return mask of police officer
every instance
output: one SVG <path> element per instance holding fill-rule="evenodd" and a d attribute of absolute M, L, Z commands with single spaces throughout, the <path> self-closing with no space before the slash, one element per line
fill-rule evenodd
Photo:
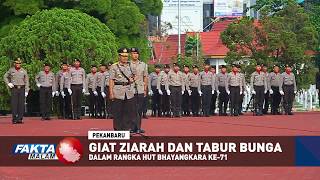
<path fill-rule="evenodd" d="M 182 110 L 183 114 L 181 115 L 186 116 L 190 116 L 190 98 L 191 92 L 189 91 L 184 91 L 182 97 Z M 187 90 L 189 89 L 189 82 L 188 78 L 190 74 L 189 72 L 190 70 L 188 65 L 184 65 L 184 69 L 182 75 L 183 73 L 184 87 L 185 85 L 184 89 Z"/>
<path fill-rule="evenodd" d="M 210 109 L 212 94 L 216 93 L 215 92 L 215 82 L 214 75 L 209 70 L 210 66 L 207 62 L 204 66 L 204 71 L 200 72 L 201 93 L 200 92 L 201 96 L 203 92 L 202 101 L 202 107 L 203 115 L 207 117 L 211 116 L 210 115 Z"/>
<path fill-rule="evenodd" d="M 168 80 L 168 75 L 170 71 L 170 67 L 167 63 L 164 67 L 164 71 L 161 71 L 158 78 L 157 85 L 157 89 L 161 97 L 160 109 L 161 109 L 159 114 L 161 115 L 159 116 L 164 116 L 169 117 L 171 116 L 170 111 L 170 102 L 169 98 L 170 94 L 167 94 L 166 87 L 165 87 Z"/>
<path fill-rule="evenodd" d="M 191 93 L 191 106 L 192 114 L 194 117 L 198 117 L 199 116 L 200 102 L 201 98 L 200 96 L 201 92 L 200 81 L 200 77 L 199 70 L 197 65 L 193 65 L 193 72 L 189 74 L 188 79 L 189 84 L 188 89 L 188 93 L 192 92 Z"/>
<path fill-rule="evenodd" d="M 296 83 L 295 76 L 292 72 L 292 69 L 290 65 L 286 65 L 285 72 L 282 73 L 281 83 L 280 90 L 280 94 L 284 96 L 284 100 L 283 104 L 286 116 L 287 115 L 293 115 L 292 110 L 294 99 L 297 89 Z"/>
<path fill-rule="evenodd" d="M 146 132 L 141 128 L 141 121 L 146 101 L 145 100 L 147 97 L 148 77 L 148 68 L 147 64 L 139 60 L 139 52 L 138 48 L 131 48 L 130 50 L 131 54 L 131 58 L 130 67 L 134 76 L 134 85 L 136 89 L 136 92 L 135 97 L 137 101 L 138 115 L 137 120 L 136 118 L 132 128 L 133 131 L 138 133 L 142 133 Z"/>
<path fill-rule="evenodd" d="M 219 116 L 227 116 L 227 112 L 226 114 L 229 98 L 229 96 L 226 91 L 226 83 L 228 75 L 227 72 L 227 68 L 225 65 L 221 65 L 220 68 L 220 73 L 217 74 L 216 81 L 216 87 L 218 87 L 219 101 L 219 105 L 218 103 L 219 109 Z"/>
<path fill-rule="evenodd" d="M 101 64 L 99 67 L 99 72 L 96 73 L 96 90 L 98 94 L 97 101 L 97 115 L 96 113 L 97 118 L 101 118 L 101 119 L 106 117 L 106 112 L 105 101 L 106 93 L 103 91 L 105 83 L 104 84 L 106 73 L 106 66 L 105 64 Z M 107 85 L 109 83 L 109 79 L 107 83 L 106 81 Z M 107 88 L 106 90 L 108 90 Z"/>
<path fill-rule="evenodd" d="M 240 95 L 244 94 L 243 93 L 242 77 L 238 71 L 238 69 L 239 65 L 233 65 L 232 70 L 228 75 L 226 83 L 226 91 L 230 96 L 230 115 L 233 116 L 239 116 L 239 111 Z"/>
<path fill-rule="evenodd" d="M 173 69 L 168 73 L 168 80 L 166 84 L 166 91 L 167 93 L 170 97 L 171 110 L 173 114 L 172 117 L 181 117 L 181 110 L 182 96 L 184 93 L 185 89 L 183 73 L 181 72 L 179 67 L 178 64 L 174 63 L 173 65 Z"/>
<path fill-rule="evenodd" d="M 64 99 L 59 91 L 60 91 L 60 82 L 63 71 L 62 68 L 63 70 L 63 64 L 64 64 L 63 62 L 60 66 L 60 70 L 56 73 L 55 77 L 55 81 L 56 85 L 55 84 L 56 89 L 56 93 L 55 95 L 57 99 L 58 118 L 61 119 L 63 119 L 65 114 L 64 113 Z"/>
<path fill-rule="evenodd" d="M 261 66 L 262 65 L 258 64 L 256 66 L 256 71 L 251 74 L 251 78 L 250 82 L 251 82 L 252 95 L 256 96 L 255 97 L 255 114 L 258 116 L 262 116 L 263 114 L 262 112 L 264 99 L 265 95 L 267 92 L 267 82 L 265 74 L 261 70 Z"/>
<path fill-rule="evenodd" d="M 42 120 L 50 120 L 50 113 L 52 106 L 52 97 L 54 97 L 56 93 L 56 86 L 54 74 L 51 70 L 51 68 L 49 64 L 44 64 L 44 68 L 43 71 L 41 71 L 36 75 L 35 80 L 37 87 L 40 88 L 40 111 L 42 118 Z"/>
<path fill-rule="evenodd" d="M 264 114 L 268 114 L 269 106 L 269 100 L 270 94 L 269 89 L 270 85 L 269 82 L 271 81 L 268 81 L 269 77 L 268 69 L 266 65 L 263 64 L 262 67 L 262 72 L 265 74 L 267 82 L 267 90 L 264 97 L 263 113 Z"/>
<path fill-rule="evenodd" d="M 215 110 L 216 112 L 216 104 L 217 94 L 216 79 L 217 75 L 216 74 L 216 66 L 214 66 L 212 65 L 210 69 L 211 73 L 212 71 L 214 84 L 215 87 L 212 93 L 213 93 L 212 95 L 210 109 L 210 115 L 216 116 L 214 115 L 216 115 Z"/>
<path fill-rule="evenodd" d="M 86 74 L 84 69 L 80 66 L 81 64 L 80 60 L 79 59 L 75 59 L 74 62 L 74 68 L 73 66 L 70 70 L 71 84 L 72 95 L 71 96 L 71 102 L 73 114 L 73 118 L 80 121 L 81 111 L 82 93 L 85 93 L 85 76 Z"/>
<path fill-rule="evenodd" d="M 96 118 L 97 114 L 97 103 L 98 93 L 96 90 L 97 84 L 96 86 L 97 74 L 97 69 L 96 65 L 92 65 L 91 68 L 91 73 L 87 74 L 86 79 L 86 86 L 85 84 L 86 93 L 84 93 L 90 97 L 88 97 L 89 101 L 89 109 L 90 115 L 88 115 L 92 118 Z"/>
<path fill-rule="evenodd" d="M 112 104 L 113 124 L 114 130 L 130 130 L 133 126 L 133 120 L 135 124 L 137 116 L 136 104 L 136 100 L 134 97 L 135 93 L 134 76 L 133 72 L 131 70 L 128 60 L 129 53 L 129 49 L 125 48 L 119 48 L 118 51 L 119 57 L 119 61 L 110 67 L 110 79 L 109 83 L 110 99 Z"/>
<path fill-rule="evenodd" d="M 274 115 L 278 115 L 282 114 L 279 112 L 279 107 L 281 100 L 281 95 L 279 90 L 280 88 L 281 79 L 282 77 L 280 73 L 280 69 L 279 66 L 275 65 L 274 64 L 273 70 L 274 71 L 269 74 L 268 84 L 267 82 L 268 86 L 269 84 L 268 90 L 269 88 L 269 92 L 272 98 L 271 111 L 272 114 Z"/>
<path fill-rule="evenodd" d="M 160 65 L 155 65 L 155 69 L 154 72 L 150 73 L 149 77 L 148 86 L 149 93 L 147 94 L 152 97 L 151 100 L 152 114 L 150 115 L 154 117 L 158 115 L 159 117 L 161 116 L 160 103 L 161 97 L 158 90 L 157 89 L 157 85 L 158 79 L 160 75 L 161 69 Z"/>
<path fill-rule="evenodd" d="M 236 66 L 238 67 L 238 71 L 241 77 L 242 81 L 242 94 L 240 95 L 239 106 L 239 115 L 243 115 L 243 111 L 242 113 L 243 107 L 243 102 L 244 96 L 246 92 L 246 84 L 245 75 L 243 72 L 242 74 L 241 67 L 240 65 Z"/>
<path fill-rule="evenodd" d="M 4 81 L 11 90 L 11 100 L 12 122 L 14 124 L 22 124 L 23 122 L 23 115 L 25 110 L 24 107 L 25 103 L 25 99 L 28 95 L 29 89 L 29 78 L 26 70 L 21 67 L 22 62 L 21 62 L 20 58 L 17 58 L 14 62 L 14 67 L 10 68 L 4 75 Z"/>
<path fill-rule="evenodd" d="M 60 94 L 63 99 L 63 118 L 66 119 L 73 119 L 72 115 L 71 102 L 71 93 L 72 95 L 71 85 L 70 68 L 68 64 L 67 63 L 63 63 L 62 66 L 62 70 L 60 76 L 60 80 L 59 84 L 60 90 Z"/>

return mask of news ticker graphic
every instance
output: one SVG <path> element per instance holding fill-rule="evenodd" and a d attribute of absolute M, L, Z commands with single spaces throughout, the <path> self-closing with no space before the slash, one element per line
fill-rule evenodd
<path fill-rule="evenodd" d="M 47 137 L 25 136 L 21 137 L 9 136 L 1 136 L 0 139 L 2 143 L 0 150 L 0 166 L 320 166 L 320 136 L 237 136 L 220 136 L 205 137 L 197 136 L 193 137 L 189 136 L 181 137 L 168 136 L 158 137 L 148 137 L 134 136 L 130 137 L 130 133 L 123 131 L 89 131 L 87 136 L 61 137 Z"/>

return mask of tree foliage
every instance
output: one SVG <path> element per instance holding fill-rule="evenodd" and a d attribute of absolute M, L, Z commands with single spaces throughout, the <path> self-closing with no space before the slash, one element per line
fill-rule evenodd
<path fill-rule="evenodd" d="M 299 74 L 298 83 L 301 87 L 305 87 L 314 82 L 308 80 L 310 76 L 313 76 L 312 63 L 310 56 L 306 54 L 306 50 L 315 50 L 318 42 L 318 35 L 315 28 L 312 24 L 308 14 L 304 10 L 304 9 L 293 0 L 274 0 L 268 1 L 262 0 L 258 0 L 255 7 L 263 11 L 262 17 L 258 24 L 251 19 L 246 17 L 229 25 L 229 27 L 220 35 L 223 42 L 230 50 L 227 56 L 227 62 L 231 63 L 238 60 L 243 60 L 244 56 L 246 64 L 253 64 L 257 62 L 269 65 L 278 64 L 282 66 L 286 64 L 294 65 L 295 73 Z"/>

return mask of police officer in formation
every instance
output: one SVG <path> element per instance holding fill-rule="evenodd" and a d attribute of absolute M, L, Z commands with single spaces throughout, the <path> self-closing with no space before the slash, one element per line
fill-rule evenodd
<path fill-rule="evenodd" d="M 28 95 L 29 89 L 29 79 L 27 71 L 21 67 L 22 62 L 20 58 L 17 58 L 14 62 L 14 67 L 11 67 L 4 75 L 4 81 L 10 89 L 11 93 L 11 103 L 12 119 L 12 123 L 15 124 L 22 124 L 23 122 L 23 116 L 25 109 L 24 110 L 25 104 L 25 99 Z"/>
<path fill-rule="evenodd" d="M 113 125 L 114 130 L 133 130 L 132 128 L 136 123 L 136 119 L 138 115 L 136 107 L 137 105 L 136 98 L 134 98 L 136 93 L 135 82 L 135 76 L 132 71 L 128 60 L 129 54 L 129 48 L 121 48 L 118 50 L 119 60 L 115 64 L 111 65 L 110 70 L 109 91 L 112 105 Z"/>
<path fill-rule="evenodd" d="M 155 65 L 155 69 L 154 72 L 150 73 L 149 78 L 148 84 L 148 88 L 149 92 L 148 95 L 151 96 L 151 104 L 152 112 L 151 116 L 154 117 L 156 116 L 160 117 L 161 115 L 161 107 L 160 109 L 161 101 L 161 95 L 160 95 L 158 90 L 157 89 L 157 85 L 161 70 L 161 69 L 160 65 Z"/>
<path fill-rule="evenodd" d="M 170 100 L 172 115 L 172 117 L 181 117 L 181 111 L 182 95 L 187 92 L 185 92 L 185 81 L 183 73 L 181 72 L 178 64 L 174 63 L 173 66 L 173 68 L 170 72 L 169 70 L 167 82 L 165 86 L 167 94 L 170 96 Z"/>
<path fill-rule="evenodd" d="M 187 78 L 188 84 L 189 84 L 187 88 L 188 92 L 191 92 L 191 108 L 192 114 L 194 117 L 198 117 L 199 116 L 201 97 L 201 88 L 200 75 L 199 70 L 197 65 L 194 65 L 193 68 L 193 72 L 189 74 L 188 79 Z"/>
<path fill-rule="evenodd" d="M 280 103 L 282 98 L 280 93 L 280 89 L 282 76 L 280 72 L 280 69 L 278 65 L 274 65 L 273 70 L 274 71 L 269 74 L 268 83 L 266 83 L 270 86 L 268 87 L 271 97 L 271 114 L 274 115 L 279 115 L 281 114 L 279 110 Z"/>
<path fill-rule="evenodd" d="M 238 71 L 241 77 L 242 81 L 242 92 L 240 96 L 239 105 L 239 110 L 238 114 L 241 115 L 243 115 L 243 104 L 244 96 L 246 93 L 246 82 L 245 75 L 241 70 L 241 65 L 236 66 L 238 67 Z"/>
<path fill-rule="evenodd" d="M 269 107 L 269 103 L 270 91 L 269 92 L 270 87 L 269 82 L 271 81 L 268 81 L 269 77 L 268 67 L 267 66 L 263 64 L 262 67 L 262 71 L 266 77 L 267 83 L 267 90 L 264 97 L 263 113 L 264 114 L 268 114 Z"/>
<path fill-rule="evenodd" d="M 97 85 L 96 87 L 97 73 L 97 69 L 96 65 L 92 65 L 91 68 L 91 72 L 86 76 L 85 91 L 86 93 L 84 94 L 88 96 L 89 104 L 89 113 L 90 111 L 89 117 L 94 118 L 96 118 L 97 114 L 97 103 L 98 93 L 96 89 Z"/>
<path fill-rule="evenodd" d="M 227 94 L 231 95 L 230 96 L 230 115 L 233 116 L 239 116 L 240 99 L 240 95 L 244 94 L 243 93 L 242 77 L 238 71 L 239 66 L 237 65 L 233 65 L 232 70 L 232 72 L 230 72 L 227 78 L 226 85 L 225 84 Z"/>
<path fill-rule="evenodd" d="M 51 66 L 48 64 L 44 64 L 44 68 L 43 71 L 41 71 L 36 75 L 35 80 L 37 86 L 40 90 L 39 94 L 40 104 L 40 113 L 43 121 L 44 120 L 50 120 L 50 115 L 52 107 L 52 97 L 54 97 L 56 93 L 56 89 L 55 76 L 53 72 L 51 70 Z"/>
<path fill-rule="evenodd" d="M 71 87 L 71 79 L 69 71 L 70 69 L 69 65 L 67 63 L 63 63 L 62 66 L 62 70 L 60 73 L 60 81 L 59 85 L 60 89 L 60 93 L 63 100 L 63 106 L 62 110 L 63 118 L 66 119 L 73 119 L 71 107 L 71 96 L 72 92 Z"/>
<path fill-rule="evenodd" d="M 139 60 L 139 50 L 136 48 L 132 48 L 130 49 L 131 55 L 130 70 L 132 71 L 134 79 L 135 95 L 137 106 L 137 112 L 138 114 L 135 120 L 132 125 L 133 125 L 131 129 L 134 132 L 138 133 L 142 133 L 146 132 L 141 128 L 141 120 L 143 115 L 145 100 L 147 97 L 148 77 L 148 68 L 147 64 Z"/>
<path fill-rule="evenodd" d="M 213 89 L 212 94 L 210 110 L 210 115 L 216 116 L 214 115 L 216 115 L 215 110 L 216 112 L 216 105 L 217 93 L 217 89 L 216 76 L 217 78 L 216 71 L 216 66 L 211 66 L 210 70 L 213 75 L 213 80 L 215 88 Z"/>
<path fill-rule="evenodd" d="M 203 115 L 207 117 L 211 116 L 210 115 L 210 109 L 212 94 L 214 94 L 215 90 L 215 79 L 213 74 L 210 70 L 210 66 L 207 62 L 204 66 L 204 69 L 200 74 L 201 91 L 200 95 L 202 95 L 202 107 Z"/>
<path fill-rule="evenodd" d="M 104 92 L 106 91 L 110 91 L 108 89 L 109 81 L 109 77 L 106 81 L 106 76 L 109 76 L 108 73 L 107 69 L 106 71 L 106 66 L 105 64 L 101 64 L 99 67 L 99 72 L 96 73 L 96 90 L 98 95 L 97 98 L 97 111 L 96 118 L 97 118 L 101 119 L 106 118 L 106 101 L 105 99 L 109 93 Z M 106 87 L 108 88 L 105 88 Z"/>
<path fill-rule="evenodd" d="M 292 110 L 295 94 L 297 93 L 297 89 L 295 76 L 292 72 L 292 67 L 288 65 L 286 65 L 285 72 L 282 73 L 282 76 L 280 84 L 280 94 L 283 95 L 283 102 L 284 110 L 286 115 L 293 115 Z"/>
<path fill-rule="evenodd" d="M 267 92 L 267 79 L 265 73 L 261 71 L 261 66 L 262 65 L 258 64 L 256 66 L 256 71 L 251 74 L 251 78 L 250 83 L 252 91 L 252 96 L 253 94 L 255 98 L 254 99 L 255 115 L 260 116 L 264 115 L 263 114 L 263 106 L 265 95 Z"/>
<path fill-rule="evenodd" d="M 190 116 L 190 100 L 191 90 L 190 92 L 188 85 L 189 87 L 189 83 L 188 79 L 190 75 L 190 70 L 188 65 L 184 65 L 183 74 L 184 86 L 185 91 L 183 92 L 182 99 L 182 108 L 183 114 L 181 115 L 186 116 Z"/>
<path fill-rule="evenodd" d="M 167 63 L 164 67 L 164 71 L 161 71 L 159 75 L 157 85 L 157 89 L 161 97 L 160 107 L 160 111 L 159 116 L 164 116 L 169 117 L 171 116 L 170 111 L 170 99 L 169 101 L 170 94 L 167 93 L 170 92 L 166 90 L 166 86 L 168 81 L 168 76 L 170 71 L 170 67 Z"/>
<path fill-rule="evenodd" d="M 220 68 L 220 73 L 217 74 L 216 82 L 216 86 L 218 87 L 219 100 L 218 104 L 219 112 L 219 116 L 227 116 L 227 109 L 229 100 L 229 96 L 226 90 L 226 84 L 228 76 L 227 72 L 227 68 L 225 65 L 221 65 Z"/>

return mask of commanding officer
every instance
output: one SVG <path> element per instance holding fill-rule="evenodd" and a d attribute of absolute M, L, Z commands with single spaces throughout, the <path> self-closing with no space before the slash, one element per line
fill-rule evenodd
<path fill-rule="evenodd" d="M 238 71 L 241 77 L 242 81 L 242 94 L 240 95 L 239 104 L 239 115 L 243 115 L 242 111 L 243 109 L 243 104 L 242 106 L 244 97 L 246 90 L 246 85 L 245 74 L 241 72 L 241 67 L 242 66 L 238 65 Z"/>
<path fill-rule="evenodd" d="M 97 115 L 96 113 L 97 118 L 106 118 L 106 103 L 105 98 L 107 94 L 105 91 L 109 91 L 107 87 L 106 89 L 105 86 L 109 86 L 109 77 L 106 81 L 106 76 L 108 73 L 106 70 L 106 66 L 105 64 L 101 64 L 99 67 L 99 72 L 96 73 L 96 86 L 97 84 L 96 90 L 98 94 L 97 101 Z"/>
<path fill-rule="evenodd" d="M 52 106 L 52 97 L 54 97 L 56 93 L 56 86 L 54 74 L 51 70 L 51 68 L 49 64 L 44 64 L 44 68 L 43 71 L 41 71 L 36 75 L 35 80 L 37 87 L 40 88 L 40 111 L 42 118 L 42 120 L 50 120 L 50 113 Z"/>
<path fill-rule="evenodd" d="M 10 68 L 5 74 L 4 77 L 4 81 L 11 90 L 11 100 L 12 122 L 14 124 L 19 124 L 23 123 L 23 119 L 25 98 L 26 97 L 28 96 L 29 88 L 29 78 L 26 70 L 21 67 L 21 62 L 20 58 L 17 58 L 14 62 L 14 67 Z"/>
<path fill-rule="evenodd" d="M 216 71 L 216 66 L 211 66 L 210 71 L 212 72 L 213 76 L 214 85 L 215 87 L 213 91 L 212 92 L 213 94 L 212 95 L 210 109 L 210 115 L 216 116 L 215 115 L 217 114 L 215 113 L 216 107 L 217 92 L 216 81 L 216 76 L 217 78 Z"/>
<path fill-rule="evenodd" d="M 146 132 L 141 128 L 141 121 L 144 109 L 145 99 L 146 97 L 147 99 L 148 76 L 148 68 L 147 64 L 139 60 L 139 50 L 136 48 L 130 48 L 131 56 L 132 61 L 131 59 L 130 67 L 134 76 L 134 85 L 136 89 L 136 92 L 135 97 L 137 101 L 138 114 L 137 118 L 133 124 L 132 130 L 138 133 L 142 133 Z"/>
<path fill-rule="evenodd" d="M 181 117 L 181 108 L 182 98 L 182 94 L 184 94 L 185 89 L 183 73 L 181 72 L 179 67 L 178 64 L 174 63 L 173 65 L 173 69 L 168 73 L 168 80 L 166 84 L 166 90 L 168 95 L 170 95 L 171 110 L 173 114 L 173 117 Z"/>
<path fill-rule="evenodd" d="M 71 102 L 73 113 L 73 118 L 79 120 L 81 115 L 81 107 L 82 97 L 82 93 L 85 93 L 85 76 L 86 74 L 84 69 L 82 67 L 81 69 L 80 63 L 81 63 L 79 59 L 75 59 L 74 64 L 74 68 L 73 66 L 70 70 L 71 82 L 72 97 Z"/>
<path fill-rule="evenodd" d="M 230 101 L 231 105 L 230 108 L 230 112 L 231 116 L 239 116 L 239 110 L 240 94 L 241 96 L 243 92 L 242 87 L 243 87 L 242 82 L 242 77 L 238 71 L 238 65 L 233 65 L 232 70 L 233 71 L 229 73 L 226 83 L 226 91 L 230 96 Z"/>
<path fill-rule="evenodd" d="M 285 72 L 282 73 L 281 83 L 280 88 L 280 94 L 283 95 L 284 95 L 284 106 L 285 114 L 288 115 L 293 115 L 292 110 L 294 98 L 297 91 L 295 76 L 292 72 L 291 66 L 287 65 L 286 64 Z"/>
<path fill-rule="evenodd" d="M 265 74 L 267 82 L 267 90 L 264 97 L 263 113 L 264 114 L 268 114 L 269 106 L 269 100 L 270 94 L 269 89 L 270 85 L 269 82 L 271 81 L 268 81 L 269 77 L 268 69 L 266 65 L 262 65 L 262 72 Z"/>
<path fill-rule="evenodd" d="M 114 130 L 131 130 L 133 122 L 136 120 L 138 114 L 136 108 L 136 101 L 134 97 L 135 93 L 134 80 L 134 76 L 132 72 L 128 61 L 129 51 L 126 47 L 118 49 L 119 58 L 119 62 L 113 64 L 110 68 L 110 77 L 109 86 L 110 98 L 112 102 L 112 105 L 113 123 Z"/>
<path fill-rule="evenodd" d="M 70 71 L 69 66 L 67 63 L 63 63 L 62 66 L 62 71 L 61 73 L 59 85 L 60 89 L 60 93 L 63 99 L 63 118 L 68 119 L 72 119 L 71 102 L 71 96 L 72 92 L 71 87 L 71 79 L 69 69 Z"/>
<path fill-rule="evenodd" d="M 204 67 L 204 72 L 203 70 L 200 74 L 201 91 L 200 95 L 201 94 L 203 93 L 202 100 L 202 109 L 204 116 L 209 117 L 210 115 L 210 107 L 212 94 L 214 94 L 215 88 L 215 80 L 213 76 L 212 72 L 209 71 L 210 66 L 207 62 Z"/>
<path fill-rule="evenodd" d="M 200 102 L 201 91 L 200 82 L 200 77 L 199 70 L 197 65 L 194 65 L 193 68 L 193 73 L 190 73 L 188 77 L 189 86 L 188 87 L 188 93 L 191 92 L 191 105 L 192 115 L 195 117 L 199 116 Z"/>
<path fill-rule="evenodd" d="M 189 91 L 184 91 L 182 97 L 182 108 L 183 114 L 181 115 L 186 116 L 190 116 L 190 98 L 191 92 Z M 189 82 L 188 78 L 190 74 L 189 72 L 190 70 L 188 65 L 184 65 L 184 69 L 182 75 L 183 73 L 184 85 L 184 89 L 187 90 L 189 89 Z"/>
<path fill-rule="evenodd" d="M 226 114 L 229 98 L 229 97 L 226 91 L 226 86 L 227 76 L 227 69 L 225 65 L 221 65 L 220 68 L 220 73 L 217 74 L 216 86 L 218 87 L 219 101 L 219 105 L 218 103 L 219 109 L 219 116 L 227 116 L 227 112 Z"/>
<path fill-rule="evenodd" d="M 261 116 L 263 115 L 262 110 L 263 106 L 264 96 L 267 92 L 267 83 L 265 74 L 262 72 L 261 71 L 261 65 L 257 64 L 256 67 L 256 71 L 251 74 L 251 83 L 252 95 L 255 95 L 255 113 L 257 116 Z"/>
<path fill-rule="evenodd" d="M 161 97 L 158 90 L 157 89 L 157 85 L 158 79 L 160 75 L 161 70 L 160 65 L 155 65 L 155 71 L 151 73 L 150 72 L 148 84 L 149 96 L 152 96 L 151 104 L 152 110 L 152 116 L 154 117 L 158 115 L 159 117 L 161 116 L 161 112 L 160 107 Z"/>
<path fill-rule="evenodd" d="M 91 73 L 87 74 L 86 79 L 86 86 L 85 84 L 86 91 L 86 95 L 89 95 L 89 107 L 90 115 L 88 115 L 92 118 L 96 118 L 97 114 L 97 101 L 98 93 L 96 90 L 96 85 L 97 73 L 97 69 L 96 65 L 92 65 L 91 68 Z"/>
<path fill-rule="evenodd" d="M 282 114 L 279 111 L 279 105 L 281 101 L 281 95 L 279 90 L 282 76 L 281 77 L 279 66 L 275 65 L 273 68 L 273 72 L 271 72 L 269 76 L 268 83 L 266 83 L 270 86 L 268 87 L 270 95 L 272 96 L 271 113 L 274 115 L 278 115 Z"/>
<path fill-rule="evenodd" d="M 165 86 L 168 80 L 168 76 L 170 69 L 170 67 L 167 63 L 164 67 L 164 71 L 161 71 L 159 77 L 158 76 L 157 87 L 158 91 L 161 96 L 161 100 L 160 107 L 161 110 L 159 114 L 164 116 L 170 117 L 170 103 L 169 98 L 170 94 L 167 94 L 166 88 Z"/>

